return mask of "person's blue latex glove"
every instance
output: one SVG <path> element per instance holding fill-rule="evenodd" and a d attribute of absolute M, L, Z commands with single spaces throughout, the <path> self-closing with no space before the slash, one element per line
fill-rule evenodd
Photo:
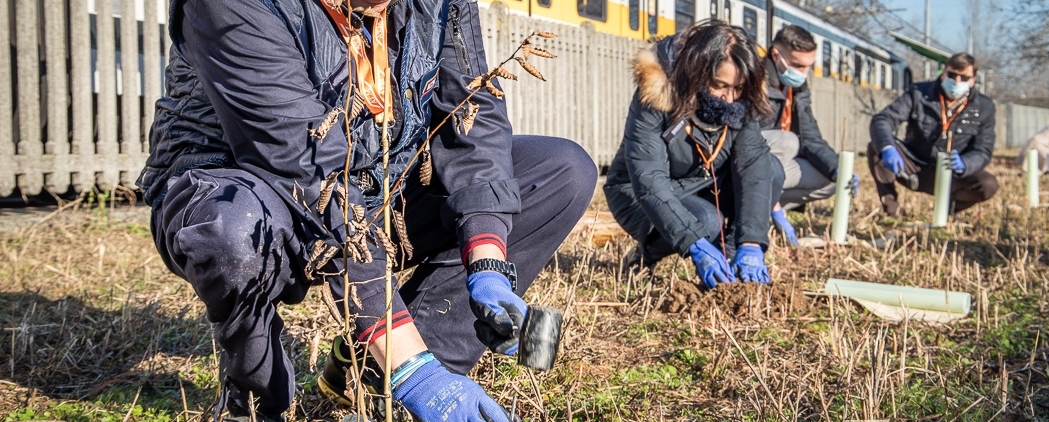
<path fill-rule="evenodd" d="M 950 154 L 950 166 L 953 172 L 957 174 L 962 174 L 965 170 L 965 164 L 958 150 L 952 150 Z"/>
<path fill-rule="evenodd" d="M 527 305 L 523 299 L 515 294 L 511 287 L 510 281 L 501 273 L 493 271 L 481 271 L 467 276 L 467 287 L 471 300 L 471 309 L 478 320 L 474 325 L 479 339 L 494 352 L 512 356 L 517 352 L 519 344 L 518 336 L 527 312 Z"/>
<path fill-rule="evenodd" d="M 857 175 L 853 173 L 852 178 L 850 185 L 850 195 L 857 198 L 859 190 L 859 180 Z M 838 174 L 838 170 L 836 168 L 831 175 L 831 181 L 835 183 Z"/>
<path fill-rule="evenodd" d="M 715 288 L 718 283 L 726 283 L 736 281 L 731 276 L 731 271 L 723 253 L 706 239 L 702 238 L 689 247 L 689 254 L 705 287 L 709 289 Z"/>
<path fill-rule="evenodd" d="M 794 228 L 787 217 L 785 212 L 781 207 L 781 209 L 773 211 L 771 215 L 773 221 L 777 229 L 785 236 L 787 241 L 790 246 L 798 246 L 798 239 Z"/>
<path fill-rule="evenodd" d="M 759 245 L 741 245 L 737 250 L 732 265 L 734 271 L 738 274 L 740 279 L 745 282 L 757 282 L 767 284 L 771 282 L 770 276 L 764 258 L 764 253 Z"/>
<path fill-rule="evenodd" d="M 895 175 L 899 176 L 904 168 L 904 160 L 895 146 L 890 146 L 881 152 L 881 160 L 884 167 L 889 170 Z"/>
<path fill-rule="evenodd" d="M 424 364 L 394 389 L 393 398 L 400 402 L 413 416 L 415 420 L 428 421 L 496 422 L 511 422 L 510 416 L 506 410 L 492 399 L 476 382 L 464 376 L 451 373 L 439 362 L 435 360 Z"/>

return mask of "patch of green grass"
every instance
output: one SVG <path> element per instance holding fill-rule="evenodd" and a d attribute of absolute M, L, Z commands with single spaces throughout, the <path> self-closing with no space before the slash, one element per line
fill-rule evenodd
<path fill-rule="evenodd" d="M 168 422 L 174 420 L 173 416 L 164 411 L 145 407 L 137 404 L 133 407 L 129 405 L 107 407 L 88 402 L 52 402 L 40 407 L 30 407 L 17 410 L 4 417 L 3 422 L 51 420 L 58 420 L 70 422 L 122 422 L 126 420 L 133 420 L 137 422 Z"/>
<path fill-rule="evenodd" d="M 149 227 L 134 223 L 129 223 L 124 227 L 125 231 L 134 236 L 145 238 L 152 238 L 152 234 Z"/>

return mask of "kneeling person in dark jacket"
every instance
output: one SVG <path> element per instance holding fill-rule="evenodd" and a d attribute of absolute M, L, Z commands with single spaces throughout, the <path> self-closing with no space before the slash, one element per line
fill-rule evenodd
<path fill-rule="evenodd" d="M 949 163 L 954 176 L 951 185 L 952 213 L 962 211 L 991 198 L 997 192 L 999 185 L 995 176 L 985 170 L 990 161 L 995 143 L 995 106 L 992 100 L 981 93 L 973 90 L 977 68 L 975 59 L 967 53 L 958 53 L 949 58 L 944 71 L 937 80 L 914 84 L 908 91 L 872 118 L 870 129 L 872 139 L 867 152 L 868 162 L 873 175 L 884 212 L 891 216 L 900 216 L 900 211 L 895 184 L 898 180 L 912 190 L 932 194 L 935 186 L 935 159 L 937 151 L 950 154 Z M 898 126 L 907 121 L 907 131 L 904 140 L 896 139 L 895 132 Z"/>
<path fill-rule="evenodd" d="M 345 375 L 366 372 L 365 383 L 382 394 L 383 367 L 375 363 L 389 359 L 390 393 L 418 421 L 510 421 L 512 417 L 467 375 L 487 349 L 511 356 L 518 350 L 518 334 L 529 309 L 522 296 L 589 204 L 596 182 L 596 166 L 579 145 L 562 138 L 512 135 L 504 102 L 483 89 L 469 99 L 478 109 L 471 131 L 442 126 L 427 148 L 424 143 L 432 129 L 470 95 L 469 83 L 487 70 L 476 1 L 368 0 L 340 1 L 174 0 L 171 9 L 172 48 L 167 73 L 167 97 L 158 100 L 149 160 L 138 182 L 153 209 L 152 230 L 160 255 L 171 271 L 188 281 L 204 304 L 219 348 L 221 397 L 215 420 L 282 421 L 296 396 L 295 370 L 281 342 L 284 325 L 277 306 L 304 301 L 311 286 L 321 284 L 347 335 L 338 337 L 317 384 L 321 392 L 348 402 L 362 383 Z M 432 181 L 411 159 L 421 147 L 432 157 Z M 388 262 L 395 271 L 414 268 L 407 280 L 386 282 Z M 395 211 L 392 234 L 382 229 L 384 201 Z M 350 361 L 365 350 L 375 358 L 368 364 Z M 372 13 L 346 11 L 369 7 Z"/>
<path fill-rule="evenodd" d="M 618 223 L 639 243 L 634 261 L 647 268 L 674 252 L 691 258 L 706 288 L 737 280 L 769 283 L 771 279 L 763 256 L 768 244 L 769 213 L 782 188 L 783 169 L 762 138 L 756 115 L 769 113 L 769 106 L 763 91 L 764 69 L 752 43 L 743 29 L 718 21 L 700 23 L 641 51 L 634 63 L 637 88 L 629 109 L 623 141 L 609 169 L 604 190 L 611 211 Z"/>
<path fill-rule="evenodd" d="M 792 226 L 783 211 L 798 208 L 811 201 L 828 198 L 834 194 L 838 168 L 838 155 L 822 136 L 812 110 L 811 92 L 807 83 L 807 75 L 816 60 L 817 45 L 810 32 L 798 26 L 788 25 L 777 31 L 765 60 L 767 90 L 772 111 L 771 116 L 762 120 L 762 134 L 768 142 L 773 155 L 783 164 L 785 176 L 783 190 L 780 200 L 783 208 L 775 207 L 772 216 L 777 228 L 783 232 L 791 244 L 797 244 L 797 239 Z M 854 195 L 858 192 L 859 179 L 853 173 L 850 183 Z"/>

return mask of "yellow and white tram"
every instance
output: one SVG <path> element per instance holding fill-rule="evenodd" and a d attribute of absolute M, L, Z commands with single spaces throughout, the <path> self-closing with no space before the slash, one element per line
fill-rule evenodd
<path fill-rule="evenodd" d="M 766 0 L 478 0 L 483 5 L 500 2 L 513 12 L 538 18 L 572 25 L 591 24 L 596 31 L 642 40 L 670 35 L 697 21 L 711 18 L 724 20 L 745 28 L 763 49 L 769 42 Z M 799 8 L 782 1 L 775 1 L 772 27 L 773 33 L 786 24 L 799 25 L 810 31 L 818 42 L 817 58 L 812 77 L 832 78 L 873 88 L 902 90 L 911 84 L 911 75 L 906 62 L 899 56 L 860 37 L 843 30 Z"/>

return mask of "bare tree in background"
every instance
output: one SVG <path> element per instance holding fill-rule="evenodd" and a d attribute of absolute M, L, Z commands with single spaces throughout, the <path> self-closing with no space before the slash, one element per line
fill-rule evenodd
<path fill-rule="evenodd" d="M 966 46 L 971 41 L 971 52 L 977 59 L 982 74 L 983 92 L 993 97 L 1006 97 L 1019 95 L 1015 66 L 1018 61 L 1018 55 L 1012 45 L 1010 33 L 1011 29 L 1008 25 L 1009 19 L 1001 8 L 995 6 L 991 0 L 965 0 L 965 6 L 969 13 L 962 20 L 962 27 L 971 31 L 961 35 L 969 37 Z"/>
<path fill-rule="evenodd" d="M 795 5 L 836 26 L 852 33 L 869 38 L 873 36 L 871 14 L 879 9 L 874 5 L 872 0 L 786 0 L 786 2 Z"/>
<path fill-rule="evenodd" d="M 1016 31 L 1020 57 L 1026 61 L 1033 68 L 1042 68 L 1049 64 L 1049 26 L 1047 22 L 1049 18 L 1049 4 L 1044 0 L 1016 0 L 1012 9 L 1013 25 Z"/>
<path fill-rule="evenodd" d="M 1018 56 L 1017 71 L 1015 81 L 1020 86 L 1017 93 L 1013 94 L 1023 101 L 1017 102 L 1049 108 L 1049 73 L 1045 70 L 1049 62 L 1049 3 L 1044 0 L 1014 0 L 1006 11 L 1010 19 L 1009 25 L 1012 30 L 1014 44 L 1011 47 Z"/>

